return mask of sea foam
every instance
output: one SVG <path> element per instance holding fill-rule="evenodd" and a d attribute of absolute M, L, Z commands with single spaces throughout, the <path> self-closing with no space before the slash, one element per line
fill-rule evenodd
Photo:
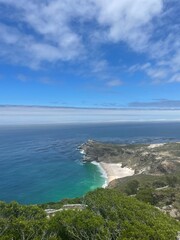
<path fill-rule="evenodd" d="M 92 164 L 97 166 L 100 172 L 102 177 L 103 177 L 105 181 L 103 185 L 101 186 L 104 188 L 106 188 L 108 185 L 108 177 L 106 172 L 102 166 L 101 165 L 101 164 L 95 161 L 90 162 L 92 163 Z"/>

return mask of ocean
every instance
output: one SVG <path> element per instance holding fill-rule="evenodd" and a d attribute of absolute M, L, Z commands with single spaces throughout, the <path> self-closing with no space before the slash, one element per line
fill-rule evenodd
<path fill-rule="evenodd" d="M 90 163 L 82 164 L 82 155 L 77 149 L 78 146 L 90 139 L 106 142 L 127 143 L 152 143 L 180 141 L 180 123 L 121 123 L 103 124 L 47 125 L 17 126 L 0 126 L 0 200 L 8 202 L 13 201 L 17 201 L 23 204 L 32 204 L 58 201 L 64 198 L 72 198 L 82 196 L 89 191 L 103 186 L 105 182 L 105 178 L 98 166 Z"/>

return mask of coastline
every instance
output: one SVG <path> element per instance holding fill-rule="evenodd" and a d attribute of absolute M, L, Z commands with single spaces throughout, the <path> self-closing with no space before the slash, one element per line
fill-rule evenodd
<path fill-rule="evenodd" d="M 122 164 L 120 163 L 110 163 L 100 162 L 99 164 L 103 170 L 106 174 L 107 178 L 107 187 L 109 183 L 114 180 L 119 178 L 123 178 L 125 177 L 134 175 L 134 170 L 131 169 L 126 167 L 122 167 Z"/>
<path fill-rule="evenodd" d="M 102 188 L 106 188 L 108 185 L 110 181 L 109 182 L 109 178 L 106 170 L 102 165 L 102 164 L 96 161 L 92 161 L 91 164 L 96 165 L 104 179 L 104 184 L 103 182 Z M 81 155 L 85 156 L 86 153 L 85 152 L 82 148 L 80 151 Z"/>
<path fill-rule="evenodd" d="M 134 175 L 135 174 L 135 170 L 132 169 L 127 167 L 122 167 L 122 163 L 108 163 L 101 161 L 92 161 L 91 159 L 90 163 L 97 166 L 101 174 L 101 175 L 104 179 L 104 183 L 102 186 L 102 188 L 106 188 L 110 182 L 116 179 Z M 83 155 L 83 159 L 85 159 L 87 157 L 86 153 L 86 149 L 83 148 L 85 144 L 82 144 L 78 149 L 81 154 Z M 91 144 L 95 142 L 92 140 L 91 140 L 87 140 L 89 141 L 87 142 Z M 155 145 L 155 143 L 153 146 L 154 149 Z"/>
<path fill-rule="evenodd" d="M 134 170 L 131 169 L 126 167 L 122 167 L 122 164 L 120 163 L 110 163 L 100 162 L 92 161 L 91 164 L 96 165 L 99 169 L 105 181 L 103 185 L 102 184 L 102 188 L 106 188 L 110 182 L 116 179 L 134 175 Z"/>
<path fill-rule="evenodd" d="M 103 143 L 89 139 L 84 143 L 79 146 L 78 149 L 83 156 L 83 162 L 88 162 L 97 165 L 105 180 L 105 182 L 101 187 L 107 187 L 110 182 L 116 179 L 122 178 L 142 173 L 147 174 L 162 174 L 163 172 L 172 173 L 178 167 L 179 161 L 174 161 L 174 159 L 178 153 L 171 151 L 171 149 L 175 146 L 178 149 L 177 143 L 162 143 L 140 144 L 131 144 L 127 145 L 107 143 Z M 168 158 L 170 155 L 173 161 L 167 161 L 166 156 L 167 149 L 169 147 L 170 151 L 168 154 Z"/>
<path fill-rule="evenodd" d="M 102 188 L 106 188 L 108 186 L 109 182 L 109 180 L 107 172 L 103 167 L 101 164 L 101 163 L 94 161 L 92 161 L 91 164 L 96 165 L 98 168 L 100 172 L 104 179 L 104 185 L 103 183 Z"/>

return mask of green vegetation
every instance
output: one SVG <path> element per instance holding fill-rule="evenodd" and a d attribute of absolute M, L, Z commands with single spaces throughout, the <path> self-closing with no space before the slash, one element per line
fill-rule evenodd
<path fill-rule="evenodd" d="M 163 174 L 168 174 L 175 173 L 180 171 L 180 164 L 179 160 L 180 154 L 180 143 L 167 143 L 154 146 L 147 144 L 133 144 L 123 145 L 119 144 L 105 143 L 90 140 L 80 146 L 79 149 L 84 151 L 85 155 L 84 156 L 84 161 L 88 162 L 95 161 L 100 162 L 121 163 L 123 167 L 128 167 L 135 170 L 135 174 L 141 174 L 139 173 L 156 175 Z"/>
<path fill-rule="evenodd" d="M 125 191 L 127 194 L 128 195 L 132 195 L 137 193 L 139 185 L 139 182 L 135 179 L 130 181 L 127 183 L 127 185 Z"/>
<path fill-rule="evenodd" d="M 136 197 L 137 199 L 143 201 L 147 203 L 149 203 L 153 205 L 155 205 L 157 202 L 157 200 L 153 190 L 155 189 L 147 188 L 142 188 L 137 192 Z"/>
<path fill-rule="evenodd" d="M 120 179 L 118 179 L 110 183 L 109 188 L 112 188 L 117 190 L 125 194 L 130 195 L 134 195 L 137 199 L 156 206 L 164 210 L 168 210 L 165 212 L 170 213 L 172 209 L 172 213 L 175 209 L 177 213 L 178 214 L 170 214 L 178 220 L 180 220 L 180 172 L 178 172 L 173 174 L 157 175 L 143 175 L 145 174 L 135 175 Z M 170 208 L 167 207 L 170 206 Z"/>
<path fill-rule="evenodd" d="M 162 213 L 157 209 L 150 205 L 140 201 L 133 197 L 124 196 L 116 190 L 108 189 L 98 189 L 98 190 L 88 193 L 85 197 L 76 199 L 67 200 L 67 199 L 59 203 L 54 203 L 44 204 L 41 206 L 23 206 L 13 202 L 8 204 L 1 202 L 0 205 L 0 239 L 3 240 L 77 240 L 122 240 L 132 239 L 155 240 L 176 240 L 177 232 L 180 231 L 180 223 Z M 61 207 L 65 203 L 82 203 L 87 205 L 86 209 L 81 211 L 75 210 L 65 210 L 57 213 L 48 219 L 43 208 L 56 208 Z"/>
<path fill-rule="evenodd" d="M 48 225 L 47 224 L 46 215 L 44 211 L 40 208 L 36 206 L 27 206 L 19 205 L 18 203 L 14 202 L 7 204 L 3 202 L 0 202 L 0 239 L 3 240 L 11 240 L 9 239 L 16 240 L 23 240 L 34 239 L 38 236 L 43 236 L 45 230 Z"/>
<path fill-rule="evenodd" d="M 167 175 L 166 178 L 167 184 L 171 187 L 175 187 L 178 182 L 178 178 L 175 176 Z"/>
<path fill-rule="evenodd" d="M 90 140 L 80 146 L 80 150 L 84 150 L 84 161 L 89 162 L 96 160 L 97 162 L 116 163 L 121 163 L 123 167 L 127 167 L 134 170 L 135 175 L 115 180 L 108 185 L 108 188 L 115 189 L 129 196 L 133 196 L 142 201 L 154 205 L 178 220 L 180 220 L 180 163 L 179 159 L 180 155 L 180 142 L 175 143 L 153 144 L 131 144 L 125 145 L 120 144 L 104 143 Z"/>

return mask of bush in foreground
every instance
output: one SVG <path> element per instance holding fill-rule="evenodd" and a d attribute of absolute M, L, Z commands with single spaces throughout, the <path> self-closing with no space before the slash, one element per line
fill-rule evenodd
<path fill-rule="evenodd" d="M 2 202 L 0 204 L 0 239 L 3 240 L 71 240 L 117 240 L 135 239 L 152 240 L 176 240 L 177 232 L 180 231 L 180 224 L 176 221 L 165 215 L 155 208 L 132 197 L 126 197 L 114 190 L 106 189 L 99 189 L 87 194 L 81 201 L 89 206 L 84 211 L 70 210 L 62 211 L 49 219 L 46 216 L 42 208 L 35 206 L 23 206 L 16 203 L 7 204 Z"/>

